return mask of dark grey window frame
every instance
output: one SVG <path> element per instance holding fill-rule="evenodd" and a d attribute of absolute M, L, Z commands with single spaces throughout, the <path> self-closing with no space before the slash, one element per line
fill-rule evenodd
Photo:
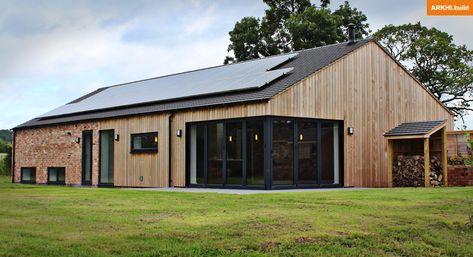
<path fill-rule="evenodd" d="M 186 130 L 189 131 L 190 126 L 198 124 L 204 125 L 204 144 L 205 152 L 207 152 L 207 125 L 222 122 L 224 123 L 224 139 L 226 139 L 226 123 L 242 122 L 244 130 L 243 140 L 246 140 L 246 122 L 250 120 L 262 120 L 264 128 L 264 181 L 264 185 L 248 185 L 246 175 L 246 163 L 247 159 L 246 152 L 246 141 L 243 141 L 243 150 L 245 153 L 243 157 L 243 185 L 228 185 L 226 179 L 226 155 L 223 161 L 224 169 L 223 180 L 223 184 L 216 185 L 207 184 L 207 181 L 203 184 L 190 184 L 190 167 L 189 158 L 186 157 L 186 186 L 191 187 L 250 189 L 282 189 L 305 188 L 335 188 L 344 186 L 344 163 L 343 150 L 344 148 L 343 121 L 337 120 L 318 119 L 280 116 L 258 116 L 254 117 L 216 120 L 208 121 L 190 122 L 186 123 Z M 272 142 L 273 133 L 272 132 L 272 124 L 274 119 L 285 119 L 293 121 L 294 136 L 293 151 L 293 184 L 283 185 L 273 185 L 272 181 L 273 173 L 271 151 L 273 149 Z M 317 132 L 317 165 L 318 169 L 316 173 L 317 179 L 317 183 L 303 183 L 299 182 L 298 173 L 298 150 L 299 146 L 298 139 L 298 126 L 299 122 L 309 122 L 316 122 Z M 327 123 L 338 124 L 339 128 L 339 184 L 321 184 L 321 170 L 323 170 L 321 156 L 321 123 Z M 190 133 L 186 133 L 186 156 L 190 156 L 190 149 L 189 145 L 190 139 Z M 207 180 L 207 154 L 204 155 L 204 179 Z"/>
<path fill-rule="evenodd" d="M 48 177 L 47 178 L 47 182 L 48 184 L 59 185 L 65 185 L 66 177 L 66 168 L 64 167 L 48 167 L 47 169 L 47 173 Z M 50 175 L 51 169 L 62 169 L 64 172 L 64 181 L 50 181 Z"/>
<path fill-rule="evenodd" d="M 159 141 L 159 132 L 157 131 L 153 132 L 135 133 L 134 133 L 130 135 L 130 153 L 134 154 L 135 153 L 157 153 L 159 149 L 158 145 Z M 134 138 L 139 136 L 143 136 L 146 135 L 152 135 L 154 140 L 154 136 L 158 138 L 158 142 L 156 142 L 156 147 L 154 148 L 148 148 L 134 149 L 134 145 L 133 144 Z"/>
<path fill-rule="evenodd" d="M 21 167 L 20 170 L 20 183 L 31 184 L 36 184 L 36 167 Z M 30 169 L 34 170 L 35 176 L 34 182 L 33 180 L 24 180 L 23 177 L 23 170 L 25 169 Z"/>

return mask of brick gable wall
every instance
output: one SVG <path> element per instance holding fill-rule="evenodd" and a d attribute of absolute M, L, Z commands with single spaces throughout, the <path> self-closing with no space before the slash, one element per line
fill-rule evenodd
<path fill-rule="evenodd" d="M 99 146 L 98 142 L 99 138 L 98 127 L 98 123 L 77 123 L 79 124 L 64 125 L 49 127 L 15 131 L 15 153 L 14 182 L 20 182 L 21 176 L 20 171 L 22 167 L 36 167 L 36 183 L 42 184 L 47 182 L 47 173 L 48 167 L 65 167 L 66 172 L 65 183 L 68 185 L 80 185 L 82 180 L 82 131 L 89 130 L 93 130 L 93 149 L 92 184 L 97 186 L 98 180 L 98 174 Z M 77 137 L 81 138 L 80 143 L 75 142 Z"/>

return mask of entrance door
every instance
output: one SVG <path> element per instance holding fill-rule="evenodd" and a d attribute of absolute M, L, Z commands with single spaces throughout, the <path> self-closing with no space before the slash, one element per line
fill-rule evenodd
<path fill-rule="evenodd" d="M 82 185 L 91 185 L 92 183 L 92 131 L 83 131 L 82 136 Z"/>
<path fill-rule="evenodd" d="M 105 130 L 100 132 L 100 153 L 99 177 L 99 185 L 108 186 L 113 186 L 114 182 L 114 130 Z"/>

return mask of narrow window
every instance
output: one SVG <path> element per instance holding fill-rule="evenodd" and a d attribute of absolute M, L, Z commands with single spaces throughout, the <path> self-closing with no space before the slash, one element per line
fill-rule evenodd
<path fill-rule="evenodd" d="M 131 151 L 132 153 L 141 152 L 157 152 L 158 150 L 158 132 L 151 132 L 153 133 L 148 133 L 132 134 L 131 137 Z"/>
<path fill-rule="evenodd" d="M 21 170 L 21 182 L 24 183 L 36 183 L 36 168 L 34 167 L 22 167 Z"/>
<path fill-rule="evenodd" d="M 49 167 L 48 170 L 48 183 L 51 184 L 65 184 L 65 168 L 63 167 Z"/>

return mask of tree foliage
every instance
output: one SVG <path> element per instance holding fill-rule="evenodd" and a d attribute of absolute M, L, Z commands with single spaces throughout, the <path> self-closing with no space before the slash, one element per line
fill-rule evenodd
<path fill-rule="evenodd" d="M 465 45 L 458 45 L 454 44 L 452 36 L 435 28 L 427 28 L 419 23 L 413 24 L 408 23 L 400 26 L 388 25 L 377 31 L 374 35 L 385 48 L 398 60 L 407 66 L 412 73 L 443 103 L 451 109 L 457 116 L 462 117 L 469 111 L 473 111 L 471 104 L 473 100 L 473 51 L 469 50 Z"/>
<path fill-rule="evenodd" d="M 225 59 L 224 63 L 228 63 L 247 60 L 319 46 L 331 44 L 348 40 L 345 30 L 349 23 L 354 23 L 358 28 L 356 35 L 357 39 L 369 35 L 370 31 L 366 16 L 356 8 L 352 8 L 347 0 L 334 11 L 329 8 L 330 0 L 322 0 L 319 6 L 314 5 L 308 0 L 263 0 L 268 7 L 265 11 L 265 16 L 261 18 L 250 17 L 246 17 L 236 23 L 232 31 L 229 32 L 230 38 L 230 43 L 228 47 L 229 54 Z"/>
<path fill-rule="evenodd" d="M 2 154 L 7 153 L 6 158 L 0 158 L 0 175 L 7 175 L 11 172 L 10 171 L 12 156 L 12 146 L 9 142 L 3 141 L 5 140 L 0 139 L 0 153 Z"/>

